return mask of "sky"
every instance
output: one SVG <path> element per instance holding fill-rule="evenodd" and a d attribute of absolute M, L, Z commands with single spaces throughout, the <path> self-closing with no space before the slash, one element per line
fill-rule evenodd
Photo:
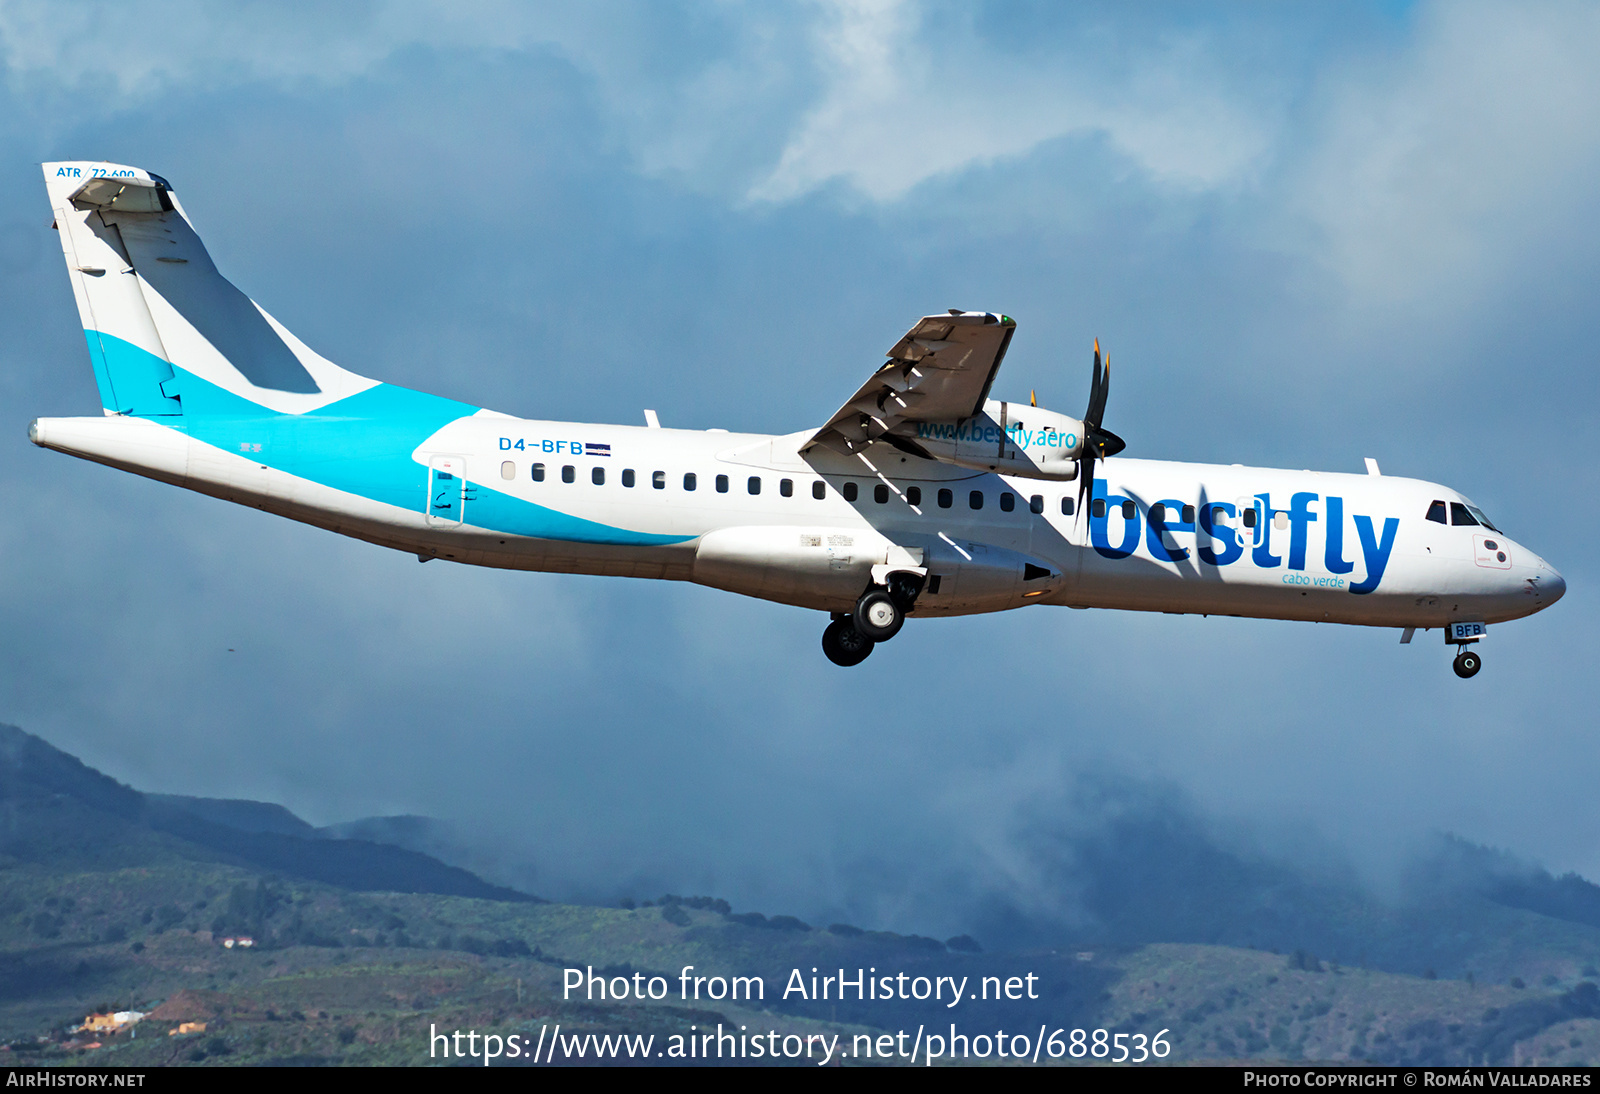
<path fill-rule="evenodd" d="M 0 482 L 0 715 L 142 790 L 279 801 L 315 823 L 411 812 L 451 821 L 520 884 L 549 898 L 600 900 L 707 891 L 737 906 L 944 936 L 997 902 L 1052 922 L 1072 919 L 1071 877 L 1037 849 L 1104 822 L 1110 785 L 1168 798 L 1237 845 L 1348 864 L 1380 890 L 1431 836 L 1446 831 L 1600 879 L 1600 801 L 1587 608 L 1595 602 L 1595 460 L 1600 232 L 1600 8 L 1564 3 L 694 3 L 53 4 L 13 0 L 0 9 Z M 524 416 L 638 424 L 648 406 L 670 426 L 790 433 L 825 421 L 917 317 L 949 307 L 1005 311 L 1019 326 L 994 394 L 1081 414 L 1096 336 L 1118 364 L 1106 421 L 1140 457 L 1360 471 L 1363 461 L 1460 489 L 1565 574 L 1570 592 L 1553 611 L 1492 630 L 1478 678 L 1459 681 L 1435 633 L 1402 648 L 1394 630 L 1044 608 L 911 625 L 857 670 L 823 660 L 818 615 L 684 584 L 488 571 L 415 559 L 36 448 L 25 437 L 31 418 L 99 411 L 37 164 L 66 157 L 130 162 L 169 178 L 222 271 L 313 348 L 353 371 Z"/>

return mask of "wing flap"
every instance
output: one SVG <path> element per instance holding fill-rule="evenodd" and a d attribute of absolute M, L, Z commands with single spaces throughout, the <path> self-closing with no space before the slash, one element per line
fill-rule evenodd
<path fill-rule="evenodd" d="M 819 445 L 850 454 L 908 422 L 964 419 L 980 413 L 1016 326 L 1013 320 L 997 313 L 952 311 L 945 315 L 925 316 L 886 353 L 889 359 L 800 450 Z"/>

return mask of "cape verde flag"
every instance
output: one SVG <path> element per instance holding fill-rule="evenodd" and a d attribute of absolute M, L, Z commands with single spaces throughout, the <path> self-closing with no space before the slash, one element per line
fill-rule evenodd
<path fill-rule="evenodd" d="M 598 456 L 609 457 L 611 453 L 609 444 L 586 443 L 585 444 L 585 454 L 589 456 Z"/>

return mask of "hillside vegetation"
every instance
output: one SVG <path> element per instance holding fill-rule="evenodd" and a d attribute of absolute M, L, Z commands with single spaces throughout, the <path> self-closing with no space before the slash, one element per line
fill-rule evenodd
<path fill-rule="evenodd" d="M 142 795 L 20 731 L 0 726 L 0 1039 L 16 1063 L 429 1063 L 429 1028 L 537 1036 L 540 1028 L 670 1035 L 717 1027 L 846 1035 L 919 1028 L 1101 1029 L 1150 1035 L 1166 1029 L 1174 1061 L 1259 1059 L 1444 1063 L 1600 1061 L 1600 990 L 1592 984 L 1600 943 L 1588 882 L 1546 876 L 1465 844 L 1448 847 L 1436 918 L 1387 912 L 1362 896 L 1347 893 L 1346 937 L 1358 942 L 1361 923 L 1391 939 L 1412 922 L 1480 969 L 1514 970 L 1510 975 L 1445 978 L 1336 963 L 1303 948 L 1277 953 L 1201 940 L 1157 940 L 1173 923 L 1147 916 L 1149 938 L 1075 939 L 1058 946 L 989 954 L 968 937 L 944 941 L 738 911 L 713 898 L 662 897 L 630 909 L 541 902 L 418 852 L 368 839 L 336 839 L 272 805 Z M 811 968 L 966 978 L 1036 976 L 1038 998 L 983 1002 L 782 999 L 791 970 Z M 563 997 L 563 968 L 613 975 L 660 974 L 675 991 L 662 1001 L 603 1002 Z M 752 1000 L 678 999 L 678 975 L 688 965 L 700 976 L 761 976 L 765 995 Z M 134 1035 L 66 1036 L 87 1013 L 112 1009 L 150 1010 Z M 205 1022 L 205 1032 L 168 1036 L 184 1022 Z M 220 941 L 243 936 L 255 945 L 225 949 Z"/>

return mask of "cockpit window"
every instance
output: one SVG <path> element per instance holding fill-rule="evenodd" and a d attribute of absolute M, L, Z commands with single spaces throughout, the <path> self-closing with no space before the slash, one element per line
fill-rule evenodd
<path fill-rule="evenodd" d="M 1469 503 L 1466 507 L 1471 515 L 1483 526 L 1498 533 L 1499 531 L 1479 508 Z"/>
<path fill-rule="evenodd" d="M 1433 500 L 1428 510 L 1426 519 L 1437 523 L 1444 524 L 1448 523 L 1447 518 L 1445 501 L 1440 500 Z"/>
<path fill-rule="evenodd" d="M 1451 502 L 1451 525 L 1458 526 L 1476 526 L 1480 523 L 1472 515 L 1465 504 L 1458 502 Z"/>

